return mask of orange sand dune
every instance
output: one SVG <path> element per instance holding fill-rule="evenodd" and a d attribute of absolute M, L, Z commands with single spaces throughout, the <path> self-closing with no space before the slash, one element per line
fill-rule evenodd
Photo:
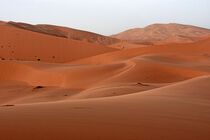
<path fill-rule="evenodd" d="M 164 54 L 171 53 L 183 53 L 194 54 L 198 54 L 206 56 L 206 55 L 209 56 L 210 50 L 209 46 L 210 44 L 210 38 L 204 40 L 192 43 L 175 44 L 165 45 L 159 45 L 147 47 L 143 47 L 130 49 L 118 51 L 107 53 L 100 55 L 94 56 L 87 58 L 69 62 L 72 64 L 80 64 L 93 65 L 102 64 L 113 63 L 129 59 L 139 56 L 140 56 L 148 54 L 153 54 L 166 53 Z"/>
<path fill-rule="evenodd" d="M 205 40 L 205 39 L 209 38 L 210 35 L 206 35 L 193 37 L 189 36 L 176 35 L 171 37 L 170 37 L 166 39 L 156 42 L 154 43 L 157 45 L 171 44 L 178 43 L 191 43 L 196 42 L 201 40 Z"/>
<path fill-rule="evenodd" d="M 210 76 L 204 76 L 169 86 L 161 88 L 119 97 L 105 98 L 86 100 L 80 100 L 69 102 L 68 101 L 42 104 L 30 104 L 11 106 L 4 106 L 0 107 L 0 133 L 1 131 L 0 139 L 9 140 L 14 140 L 18 139 L 25 140 L 29 139 L 34 140 L 40 139 L 51 140 L 63 139 L 64 140 L 70 139 L 79 140 L 91 140 L 95 139 L 108 140 L 117 140 L 115 139 L 128 140 L 144 139 L 157 140 L 167 139 L 174 140 L 183 139 L 188 140 L 199 139 L 206 140 L 210 139 L 210 122 L 209 118 L 210 110 L 210 101 L 209 90 Z"/>
<path fill-rule="evenodd" d="M 21 29 L 20 29 L 6 25 L 1 25 L 0 28 L 0 57 L 7 60 L 25 60 L 36 61 L 40 59 L 41 61 L 50 62 L 64 62 L 73 60 L 86 57 L 92 56 L 112 51 L 115 51 L 115 49 L 102 46 L 85 42 L 84 42 L 68 39 L 42 34 Z"/>
<path fill-rule="evenodd" d="M 144 44 L 132 42 L 131 41 L 127 42 L 129 41 L 121 41 L 121 42 L 110 45 L 108 47 L 119 49 L 121 49 L 121 50 L 134 48 L 145 47 L 152 46 L 150 45 Z"/>
<path fill-rule="evenodd" d="M 7 22 L 1 21 L 0 20 L 0 25 L 5 25 L 6 23 Z"/>
<path fill-rule="evenodd" d="M 67 140 L 71 139 L 76 140 L 137 140 L 141 139 L 146 140 L 161 140 L 165 139 L 174 140 L 191 140 L 195 139 L 204 140 L 210 140 L 210 85 L 210 38 L 203 39 L 202 35 L 208 30 L 187 26 L 181 26 L 181 28 L 187 35 L 178 35 L 178 39 L 169 36 L 161 45 L 154 45 L 152 41 L 139 40 L 115 42 L 112 39 L 90 33 L 62 27 L 47 25 L 37 25 L 19 24 L 22 26 L 17 28 L 5 23 L 0 23 L 0 127 L 0 140 L 59 140 Z M 167 28 L 167 33 L 174 32 L 180 25 L 173 25 L 173 29 Z M 177 44 L 177 40 L 182 40 L 183 38 L 191 42 Z M 199 37 L 189 37 L 189 34 L 197 34 Z M 203 40 L 199 39 L 200 36 Z"/>
<path fill-rule="evenodd" d="M 16 61 L 4 60 L 0 61 L 0 80 L 2 84 L 5 82 L 10 86 L 10 82 L 25 83 L 23 87 L 27 87 L 27 91 L 17 90 L 18 95 L 5 97 L 9 91 L 4 88 L 3 87 L 0 103 L 24 103 L 45 102 L 61 100 L 68 100 L 84 98 L 93 98 L 131 94 L 135 92 L 143 91 L 161 87 L 173 82 L 177 82 L 204 75 L 210 75 L 210 58 L 209 56 L 210 50 L 208 46 L 210 43 L 210 38 L 202 41 L 187 44 L 154 46 L 137 48 L 132 49 L 115 51 L 70 62 L 70 64 L 65 64 L 24 61 Z M 40 88 L 35 96 L 33 93 L 33 89 L 37 86 L 44 86 L 44 90 Z M 63 91 L 69 96 L 64 98 L 64 94 L 54 94 L 62 92 Z M 16 90 L 16 88 L 12 88 L 11 90 Z M 50 52 L 46 52 L 47 55 Z"/>
<path fill-rule="evenodd" d="M 9 21 L 8 24 L 9 25 L 19 28 L 36 32 L 50 35 L 59 37 L 68 38 L 70 39 L 83 41 L 97 44 L 104 45 L 109 45 L 114 44 L 120 42 L 120 40 L 113 38 L 101 35 L 98 34 L 85 31 L 74 29 L 66 27 L 57 26 L 51 25 L 46 25 L 42 24 L 36 25 L 32 25 L 24 23 L 18 23 Z"/>
<path fill-rule="evenodd" d="M 12 80 L 26 82 L 31 85 L 36 86 L 42 85 L 43 86 L 55 86 L 73 88 L 86 88 L 97 83 L 99 81 L 107 78 L 112 76 L 121 71 L 126 67 L 126 65 L 122 63 L 117 64 L 113 64 L 101 66 L 91 66 L 93 67 L 85 66 L 81 66 L 65 65 L 67 66 L 49 64 L 49 66 L 44 67 L 46 68 L 40 67 L 39 63 L 36 65 L 20 62 L 0 62 L 0 80 Z"/>
<path fill-rule="evenodd" d="M 1 88 L 0 100 L 0 104 L 5 103 L 14 103 L 43 102 L 48 102 L 54 100 L 61 100 L 60 94 L 52 94 L 52 87 L 56 93 L 64 91 L 68 95 L 68 99 L 89 98 L 105 97 L 110 96 L 114 96 L 126 94 L 130 94 L 134 92 L 147 90 L 155 88 L 162 86 L 161 84 L 157 85 L 151 84 L 146 86 L 137 84 L 140 80 L 135 81 L 129 80 L 125 83 L 121 77 L 126 74 L 134 68 L 135 63 L 131 62 L 119 63 L 106 65 L 92 66 L 79 66 L 67 64 L 54 64 L 50 63 L 30 62 L 6 61 L 0 63 L 0 85 L 5 83 L 11 89 Z M 15 82 L 18 86 L 20 82 L 23 86 L 23 88 L 28 90 L 18 90 L 13 93 L 17 99 L 15 101 L 14 97 L 9 95 L 10 90 L 15 91 L 17 86 L 10 86 L 15 84 Z M 41 93 L 33 91 L 37 86 L 41 86 L 44 88 L 34 91 L 40 91 Z M 82 93 L 77 92 L 78 95 L 72 95 L 72 91 L 82 91 Z M 50 96 L 51 94 L 52 98 L 43 98 L 43 96 Z M 8 96 L 6 100 L 4 100 L 4 96 Z M 93 89 L 96 94 L 93 94 Z M 101 90 L 99 95 L 98 90 Z M 65 94 L 61 93 L 62 97 Z M 132 80 L 133 76 L 130 76 Z M 115 80 L 118 79 L 119 81 Z M 21 88 L 22 86 L 18 87 Z"/>
<path fill-rule="evenodd" d="M 83 90 L 81 89 L 67 88 L 47 86 L 42 86 L 42 88 L 39 88 L 35 86 L 30 85 L 25 82 L 17 81 L 0 81 L 0 105 L 8 104 L 12 104 L 31 103 L 57 101 L 67 100 L 69 97 L 75 95 L 73 94 L 77 94 Z"/>
<path fill-rule="evenodd" d="M 210 35 L 210 30 L 208 29 L 203 28 L 189 25 L 185 25 L 179 24 L 172 23 L 168 24 L 153 24 L 148 26 L 144 28 L 139 28 L 131 29 L 115 35 L 113 35 L 111 36 L 122 40 L 128 40 L 138 42 L 148 42 L 153 43 L 158 42 L 164 40 L 166 40 L 165 42 L 172 43 L 183 43 L 192 42 L 203 39 L 202 36 Z M 193 40 L 192 36 L 196 38 L 196 40 Z M 174 38 L 172 39 L 171 39 L 168 38 Z M 167 39 L 170 39 L 168 40 L 167 42 Z M 164 41 L 162 42 L 163 44 L 164 42 Z"/>
<path fill-rule="evenodd" d="M 87 42 L 103 45 L 110 45 L 115 44 L 121 41 L 118 39 L 106 36 L 105 36 L 98 34 L 90 32 L 79 30 L 71 28 L 58 26 L 50 25 L 46 25 L 40 24 L 42 25 L 37 25 L 35 26 L 51 30 L 54 29 L 60 30 L 60 31 L 64 32 L 65 36 L 68 38 L 75 40 L 85 41 Z"/>
<path fill-rule="evenodd" d="M 33 88 L 37 86 L 43 86 L 47 89 L 44 95 L 47 96 L 52 92 L 47 90 L 52 88 L 50 87 L 56 87 L 60 92 L 64 89 L 70 89 L 66 93 L 70 92 L 65 99 L 95 98 L 128 94 L 160 87 L 169 84 L 167 83 L 177 82 L 204 75 L 210 75 L 210 58 L 205 49 L 205 56 L 201 50 L 199 51 L 191 49 L 191 51 L 180 53 L 172 53 L 170 51 L 178 52 L 176 51 L 183 52 L 179 50 L 174 51 L 170 46 L 163 49 L 161 54 L 154 51 L 155 47 L 151 47 L 147 53 L 141 55 L 136 53 L 136 49 L 132 49 L 123 51 L 118 51 L 111 53 L 107 53 L 110 59 L 115 58 L 115 63 L 106 59 L 105 54 L 100 55 L 86 59 L 77 61 L 80 62 L 85 62 L 87 65 L 58 64 L 38 62 L 4 61 L 0 63 L 0 80 L 4 81 L 8 80 L 24 82 L 30 86 L 29 97 L 21 94 L 17 101 L 12 98 L 8 99 L 7 102 L 14 103 L 47 102 L 53 100 L 51 99 L 43 98 L 40 94 L 35 96 L 31 95 Z M 52 94 L 54 100 L 61 100 L 60 94 Z M 89 60 L 98 60 L 100 65 L 95 65 Z M 76 89 L 80 91 L 73 95 L 71 91 Z M 207 46 L 204 40 L 203 47 Z M 143 83 L 143 85 L 139 85 L 138 82 Z M 102 55 L 104 59 L 99 59 Z M 119 53 L 119 57 L 115 54 Z M 120 55 L 123 58 L 119 58 Z M 135 50 L 135 53 L 132 51 Z M 94 58 L 96 59 L 89 59 Z"/>

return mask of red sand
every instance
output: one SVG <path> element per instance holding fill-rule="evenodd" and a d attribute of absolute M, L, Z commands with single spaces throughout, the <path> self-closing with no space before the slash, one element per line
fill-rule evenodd
<path fill-rule="evenodd" d="M 57 140 L 58 139 L 91 140 L 95 139 L 108 140 L 106 139 L 114 140 L 118 139 L 125 140 L 148 139 L 157 140 L 168 139 L 175 140 L 182 139 L 189 140 L 198 139 L 207 140 L 209 139 L 210 125 L 209 117 L 210 111 L 210 104 L 209 87 L 210 77 L 201 77 L 195 79 L 165 87 L 148 91 L 120 97 L 107 98 L 103 98 L 92 100 L 79 100 L 70 102 L 66 101 L 54 103 L 17 105 L 12 107 L 1 107 L 0 110 L 1 115 L 0 120 L 1 125 L 0 130 L 1 134 L 0 139 L 8 140 L 21 139 L 21 140 L 28 139 L 34 140 L 41 139 Z"/>
<path fill-rule="evenodd" d="M 5 59 L 0 60 L 0 140 L 56 140 L 60 139 L 65 140 L 119 140 L 161 140 L 165 139 L 176 140 L 191 140 L 195 139 L 204 140 L 210 139 L 210 74 L 210 38 L 194 42 L 177 44 L 173 42 L 162 45 L 141 45 L 125 41 L 107 47 L 91 43 L 69 39 L 21 29 L 6 25 L 0 25 L 0 57 Z M 122 49 L 121 46 L 127 46 Z"/>
<path fill-rule="evenodd" d="M 90 32 L 74 29 L 71 28 L 58 26 L 41 24 L 37 25 L 32 25 L 23 23 L 9 22 L 8 21 L 8 25 L 10 25 L 19 28 L 36 32 L 41 33 L 47 34 L 50 35 L 55 36 L 72 39 L 75 40 L 83 41 L 87 42 L 92 43 L 103 45 L 109 45 L 114 44 L 120 42 L 118 39 L 105 36 Z"/>
<path fill-rule="evenodd" d="M 0 56 L 1 58 L 5 58 L 7 60 L 24 60 L 37 61 L 38 58 L 42 61 L 49 62 L 64 62 L 95 55 L 100 54 L 107 52 L 114 51 L 115 49 L 102 46 L 85 42 L 73 40 L 69 39 L 42 34 L 30 31 L 17 28 L 6 25 L 0 25 Z"/>

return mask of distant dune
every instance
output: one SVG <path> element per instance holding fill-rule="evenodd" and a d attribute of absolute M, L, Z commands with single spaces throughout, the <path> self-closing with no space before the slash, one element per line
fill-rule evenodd
<path fill-rule="evenodd" d="M 210 30 L 208 29 L 198 27 L 194 26 L 171 23 L 169 24 L 156 24 L 150 25 L 144 28 L 139 28 L 128 30 L 118 34 L 110 36 L 123 40 L 128 40 L 138 42 L 141 44 L 145 42 L 152 43 L 160 41 L 169 39 L 170 38 L 177 38 L 171 42 L 178 43 L 184 43 L 197 41 L 200 38 L 195 39 L 195 40 L 187 38 L 190 37 L 199 37 L 203 36 L 210 35 Z"/>
<path fill-rule="evenodd" d="M 195 36 L 191 37 L 193 36 L 186 36 L 180 35 L 176 35 L 160 41 L 159 41 L 154 44 L 159 45 L 169 44 L 178 43 L 191 43 L 202 40 L 206 40 L 205 39 L 210 37 L 210 33 L 209 35 L 207 34 L 208 35 Z"/>
<path fill-rule="evenodd" d="M 3 21 L 0 21 L 0 25 L 3 25 L 7 23 Z"/>
<path fill-rule="evenodd" d="M 102 45 L 109 45 L 114 44 L 120 42 L 120 40 L 113 38 L 101 35 L 98 34 L 85 31 L 79 30 L 74 29 L 65 27 L 50 25 L 43 25 L 45 24 L 39 25 L 32 25 L 24 23 L 10 22 L 8 22 L 8 24 L 13 26 L 19 28 L 32 31 L 46 34 L 59 37 L 68 38 L 75 40 L 84 41 L 92 43 L 94 43 Z"/>

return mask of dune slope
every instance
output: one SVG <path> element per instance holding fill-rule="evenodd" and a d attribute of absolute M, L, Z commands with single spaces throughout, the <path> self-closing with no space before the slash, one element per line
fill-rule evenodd
<path fill-rule="evenodd" d="M 177 44 L 174 37 L 163 40 L 159 45 L 143 41 L 145 45 L 140 45 L 135 41 L 124 41 L 113 44 L 112 40 L 94 35 L 93 34 L 62 27 L 47 25 L 38 25 L 18 24 L 18 28 L 3 22 L 0 25 L 0 140 L 67 140 L 71 139 L 76 140 L 160 140 L 168 139 L 173 140 L 210 140 L 210 72 L 210 37 L 201 40 L 197 37 L 189 37 L 187 33 L 199 35 L 205 34 L 208 30 L 190 26 L 172 25 L 165 31 L 175 32 L 181 26 L 185 35 L 177 35 L 178 39 L 186 38 L 190 42 Z M 113 45 L 106 46 L 102 43 L 107 43 Z M 160 29 L 162 32 L 162 25 Z"/>
<path fill-rule="evenodd" d="M 0 25 L 0 57 L 7 60 L 27 60 L 34 61 L 57 62 L 65 62 L 78 59 L 81 58 L 92 56 L 112 51 L 114 51 L 117 49 L 105 47 L 100 45 L 90 43 L 74 40 L 43 34 L 30 31 L 17 28 L 6 25 Z"/>
<path fill-rule="evenodd" d="M 145 139 L 156 140 L 169 139 L 173 140 L 182 139 L 188 140 L 197 139 L 207 140 L 210 138 L 209 134 L 210 126 L 209 116 L 210 112 L 210 106 L 209 85 L 210 79 L 209 75 L 204 77 L 201 77 L 162 88 L 152 90 L 119 97 L 109 98 L 104 98 L 92 100 L 79 100 L 72 102 L 62 102 L 42 104 L 20 105 L 16 106 L 0 107 L 0 121 L 1 125 L 0 130 L 1 133 L 0 138 L 5 140 L 22 139 L 22 140 L 29 139 L 48 139 L 52 140 L 61 139 L 66 140 L 64 139 L 84 140 L 99 139 L 103 140 L 108 139 L 112 140 L 116 139 L 127 140 Z"/>
<path fill-rule="evenodd" d="M 104 45 L 109 45 L 114 44 L 120 42 L 120 40 L 115 38 L 110 37 L 101 35 L 94 33 L 89 32 L 75 29 L 71 28 L 58 26 L 41 24 L 37 25 L 32 25 L 24 23 L 19 23 L 10 21 L 8 24 L 9 25 L 19 28 L 32 31 L 35 32 L 46 34 L 59 37 L 68 38 L 70 39 L 83 41 L 97 44 Z"/>
<path fill-rule="evenodd" d="M 208 29 L 198 27 L 189 25 L 185 25 L 179 24 L 172 23 L 168 24 L 153 24 L 148 26 L 144 28 L 139 28 L 131 29 L 115 35 L 113 35 L 111 36 L 122 40 L 129 40 L 141 43 L 145 42 L 149 42 L 154 43 L 163 40 L 168 40 L 171 38 L 177 38 L 172 40 L 173 43 L 181 43 L 194 42 L 198 40 L 202 40 L 202 38 L 198 38 L 194 40 L 193 41 L 192 37 L 199 37 L 203 36 L 210 35 L 210 30 Z M 164 42 L 161 42 L 161 43 L 165 43 Z M 168 43 L 169 42 L 165 42 L 166 43 Z"/>

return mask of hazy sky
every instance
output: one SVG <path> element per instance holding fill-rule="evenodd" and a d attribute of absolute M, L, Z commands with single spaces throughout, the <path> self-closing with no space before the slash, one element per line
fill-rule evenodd
<path fill-rule="evenodd" d="M 78 29 L 90 31 L 106 35 L 114 34 L 131 28 L 142 27 L 155 23 L 176 23 L 189 24 L 203 27 L 210 28 L 210 0 L 0 0 L 0 20 L 8 21 L 13 20 L 11 21 L 24 22 L 34 24 L 39 24 L 41 23 L 67 26 Z"/>

